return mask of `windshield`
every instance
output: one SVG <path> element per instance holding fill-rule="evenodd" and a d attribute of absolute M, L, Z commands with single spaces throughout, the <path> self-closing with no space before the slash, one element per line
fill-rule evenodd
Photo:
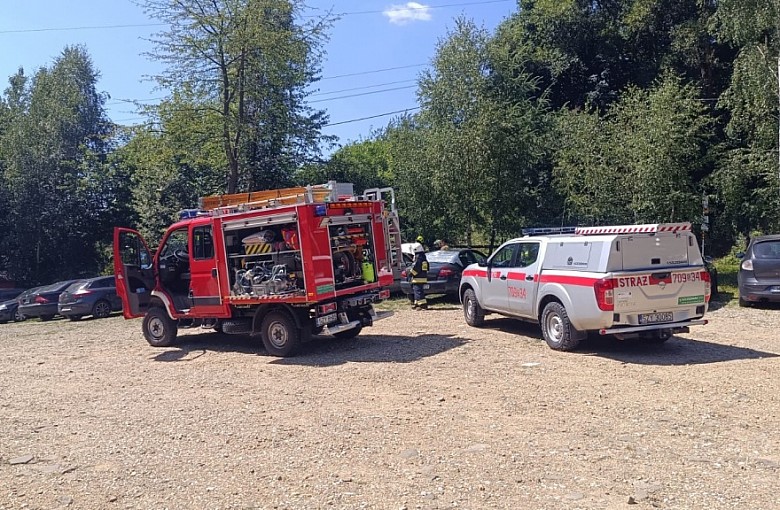
<path fill-rule="evenodd" d="M 426 257 L 429 262 L 450 263 L 455 263 L 458 257 L 458 252 L 452 251 L 434 251 L 426 254 Z"/>

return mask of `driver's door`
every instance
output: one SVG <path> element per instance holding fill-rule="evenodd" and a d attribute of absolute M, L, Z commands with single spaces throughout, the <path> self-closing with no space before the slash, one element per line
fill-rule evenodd
<path fill-rule="evenodd" d="M 141 235 L 136 230 L 118 227 L 114 229 L 113 253 L 114 257 L 114 269 L 117 293 L 122 302 L 124 317 L 129 319 L 143 316 L 148 309 L 152 290 L 157 286 L 153 266 L 153 257 Z"/>
<path fill-rule="evenodd" d="M 508 284 L 507 279 L 512 266 L 517 248 L 517 244 L 507 244 L 494 253 L 488 261 L 488 271 L 487 278 L 481 285 L 482 289 L 482 299 L 486 309 L 498 311 L 506 311 L 509 305 L 508 294 Z"/>

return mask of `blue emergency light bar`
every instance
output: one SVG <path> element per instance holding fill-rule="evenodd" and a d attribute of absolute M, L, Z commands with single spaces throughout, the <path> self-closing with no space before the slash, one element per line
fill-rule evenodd
<path fill-rule="evenodd" d="M 555 234 L 575 234 L 576 227 L 572 226 L 570 227 L 550 227 L 532 228 L 528 228 L 522 229 L 522 234 L 525 236 L 552 235 Z"/>
<path fill-rule="evenodd" d="M 194 218 L 203 216 L 207 216 L 210 214 L 208 211 L 204 211 L 197 209 L 185 209 L 180 211 L 179 212 L 179 219 L 181 220 Z"/>

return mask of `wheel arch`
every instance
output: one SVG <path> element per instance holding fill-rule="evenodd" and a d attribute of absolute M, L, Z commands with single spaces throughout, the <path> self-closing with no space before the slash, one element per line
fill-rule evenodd
<path fill-rule="evenodd" d="M 259 334 L 262 328 L 262 324 L 265 317 L 270 313 L 276 311 L 282 311 L 291 316 L 297 328 L 302 329 L 308 324 L 302 316 L 303 312 L 301 310 L 284 303 L 275 303 L 258 306 L 252 318 L 252 334 L 255 335 Z"/>

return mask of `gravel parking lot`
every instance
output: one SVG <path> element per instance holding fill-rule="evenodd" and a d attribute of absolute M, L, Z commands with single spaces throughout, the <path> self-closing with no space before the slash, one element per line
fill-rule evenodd
<path fill-rule="evenodd" d="M 492 316 L 482 330 L 465 326 L 458 304 L 445 304 L 427 312 L 400 311 L 352 340 L 322 339 L 306 345 L 298 358 L 271 358 L 248 339 L 198 331 L 183 331 L 178 347 L 154 349 L 143 341 L 139 320 L 34 321 L 0 326 L 0 509 L 40 508 L 129 509 L 511 508 L 590 509 L 636 508 L 705 509 L 735 508 L 756 509 L 780 508 L 780 309 L 721 307 L 710 314 L 711 323 L 659 346 L 600 340 L 575 353 L 552 352 L 541 339 L 538 327 Z"/>

